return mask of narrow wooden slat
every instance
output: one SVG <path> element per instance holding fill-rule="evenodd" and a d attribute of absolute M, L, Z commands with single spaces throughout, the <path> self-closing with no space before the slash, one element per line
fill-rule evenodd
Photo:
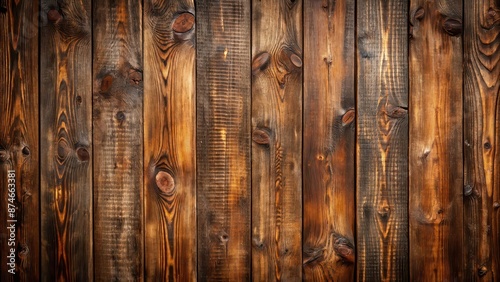
<path fill-rule="evenodd" d="M 144 73 L 145 77 L 144 86 L 144 136 L 145 230 L 145 276 L 147 281 L 196 281 L 196 188 L 195 132 L 196 128 L 195 95 L 194 1 L 158 1 L 146 0 L 144 4 Z"/>
<path fill-rule="evenodd" d="M 303 220 L 304 232 L 304 256 L 303 261 L 304 281 L 354 281 L 355 244 L 354 239 L 355 209 L 355 101 L 354 80 L 355 74 L 354 61 L 355 1 L 349 0 L 331 1 L 312 1 L 304 7 L 304 155 L 303 174 L 304 216 Z"/>
<path fill-rule="evenodd" d="M 19 1 L 7 0 L 0 3 L 0 183 L 1 207 L 0 216 L 0 281 L 36 281 L 40 280 L 39 254 L 39 167 L 38 82 L 38 13 L 39 3 L 35 0 L 31 1 L 23 0 Z M 7 264 L 12 262 L 10 256 L 15 256 L 12 267 Z M 11 268 L 15 274 L 8 272 Z"/>
<path fill-rule="evenodd" d="M 410 135 L 409 166 L 410 176 L 409 180 L 410 246 L 410 277 L 412 281 L 461 281 L 463 277 L 463 264 L 461 258 L 463 215 L 462 189 L 463 185 L 462 122 L 462 46 L 461 42 L 462 2 L 454 0 L 442 0 L 434 1 L 412 0 L 410 12 L 410 52 L 409 56 L 410 68 Z M 448 29 L 452 26 L 459 29 L 455 31 Z"/>
<path fill-rule="evenodd" d="M 142 8 L 140 2 L 129 0 L 117 0 L 115 1 L 93 1 L 93 128 L 94 160 L 94 273 L 96 281 L 109 281 L 138 280 L 143 278 L 143 237 L 142 233 L 143 171 L 143 117 L 142 48 Z"/>
<path fill-rule="evenodd" d="M 44 281 L 91 281 L 93 276 L 92 235 L 92 208 L 91 121 L 92 94 L 91 15 L 91 1 L 76 2 L 69 1 L 41 0 L 41 13 L 44 19 L 41 29 L 41 51 L 40 58 L 41 80 L 40 120 L 41 128 L 41 209 L 41 243 L 42 247 L 41 266 L 41 276 Z"/>
<path fill-rule="evenodd" d="M 208 281 L 246 281 L 250 279 L 250 96 L 250 2 L 243 0 L 227 0 L 213 1 L 203 0 L 196 3 L 197 87 L 197 211 L 198 233 L 198 277 Z"/>
<path fill-rule="evenodd" d="M 465 281 L 500 281 L 500 2 L 492 0 L 479 0 L 477 1 L 464 1 L 464 139 L 465 170 L 464 189 L 464 239 Z"/>
<path fill-rule="evenodd" d="M 292 1 L 286 0 L 272 1 L 253 1 L 252 14 L 252 110 L 252 193 L 252 275 L 253 281 L 282 281 L 299 280 L 302 275 L 302 252 L 301 235 L 302 199 L 301 195 L 302 177 L 301 173 L 302 161 L 302 1 Z"/>
<path fill-rule="evenodd" d="M 365 0 L 357 2 L 357 117 L 357 171 L 356 175 L 357 231 L 357 277 L 359 281 L 407 281 L 409 272 L 408 259 L 408 156 L 408 64 L 407 40 L 408 36 L 407 1 L 397 0 L 380 1 L 376 0 Z"/>

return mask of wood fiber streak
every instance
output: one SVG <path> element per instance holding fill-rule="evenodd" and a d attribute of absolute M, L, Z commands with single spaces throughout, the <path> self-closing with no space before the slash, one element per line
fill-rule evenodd
<path fill-rule="evenodd" d="M 250 2 L 241 0 L 235 1 L 224 0 L 218 1 L 205 1 L 196 2 L 197 95 L 197 211 L 198 233 L 198 277 L 208 281 L 248 281 L 250 277 L 250 120 Z"/>
<path fill-rule="evenodd" d="M 253 1 L 252 17 L 252 131 L 261 130 L 269 136 L 267 144 L 252 143 L 252 281 L 299 281 L 302 276 L 302 252 L 301 235 L 302 199 L 301 195 L 302 179 L 301 171 L 302 165 L 302 1 L 278 0 Z"/>
<path fill-rule="evenodd" d="M 38 86 L 38 1 L 18 0 L 4 0 L 0 8 L 0 183 L 1 207 L 0 216 L 0 281 L 36 281 L 40 280 L 39 254 L 39 165 Z M 14 170 L 16 190 L 14 203 L 8 202 L 8 176 L 9 170 Z M 15 275 L 9 273 L 7 263 L 11 248 L 15 249 Z M 10 232 L 7 227 L 15 223 L 15 241 L 15 246 L 9 245 Z M 8 204 L 15 204 L 15 218 L 8 217 Z M 17 220 L 17 222 L 7 222 L 7 220 Z"/>
<path fill-rule="evenodd" d="M 145 277 L 147 281 L 196 281 L 196 188 L 196 151 L 195 136 L 196 124 L 194 27 L 184 33 L 173 32 L 173 26 L 184 17 L 192 18 L 194 13 L 194 2 L 189 0 L 183 1 L 146 0 L 144 4 L 144 72 L 145 76 L 144 91 L 144 136 L 145 159 L 144 163 L 145 203 Z"/>
<path fill-rule="evenodd" d="M 40 102 L 41 116 L 41 204 L 41 241 L 42 247 L 41 276 L 44 281 L 90 281 L 93 277 L 92 230 L 92 181 L 91 148 L 92 136 L 91 129 L 92 123 L 91 114 L 92 100 L 91 5 L 90 1 L 68 1 L 42 0 L 40 14 L 43 18 L 41 29 L 41 45 L 40 68 L 44 70 L 41 74 L 41 98 Z"/>
<path fill-rule="evenodd" d="M 309 5 L 304 5 L 304 139 L 303 176 L 304 214 L 303 223 L 304 229 L 303 263 L 304 281 L 354 281 L 355 251 L 354 233 L 355 215 L 355 102 L 354 79 L 355 75 L 354 62 L 355 1 L 350 0 L 329 1 L 311 1 Z"/>
<path fill-rule="evenodd" d="M 500 2 L 491 0 L 481 0 L 479 1 L 464 1 L 464 74 L 464 153 L 465 157 L 464 202 L 464 239 L 465 237 L 464 254 L 465 270 L 464 277 L 466 281 L 500 281 Z"/>
<path fill-rule="evenodd" d="M 454 0 L 440 0 L 436 1 L 412 0 L 410 10 L 410 52 L 409 56 L 410 68 L 410 135 L 409 166 L 410 176 L 409 180 L 410 244 L 410 277 L 412 281 L 463 281 L 463 264 L 461 258 L 463 216 L 462 113 L 462 53 L 461 34 L 454 36 L 446 32 L 444 26 L 451 21 L 462 22 L 462 2 Z"/>
<path fill-rule="evenodd" d="M 93 1 L 93 133 L 94 155 L 94 267 L 94 279 L 100 281 L 143 280 L 143 226 L 142 214 L 143 192 L 143 115 L 142 111 L 143 99 L 142 66 L 142 9 L 141 2 L 129 0 L 118 0 L 114 1 Z"/>
<path fill-rule="evenodd" d="M 357 3 L 357 161 L 357 193 L 357 280 L 362 281 L 407 281 L 409 272 L 408 257 L 408 119 L 407 113 L 408 101 L 408 61 L 407 41 L 408 35 L 407 2 L 398 0 L 379 1 L 375 0 L 365 0 Z"/>

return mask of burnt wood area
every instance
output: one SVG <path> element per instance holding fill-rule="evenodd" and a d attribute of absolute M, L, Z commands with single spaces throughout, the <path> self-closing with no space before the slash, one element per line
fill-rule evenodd
<path fill-rule="evenodd" d="M 0 281 L 494 281 L 500 281 L 500 0 L 13 0 L 0 0 Z"/>

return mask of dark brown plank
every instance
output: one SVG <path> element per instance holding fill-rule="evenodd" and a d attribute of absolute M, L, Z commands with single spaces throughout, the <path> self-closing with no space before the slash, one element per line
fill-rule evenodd
<path fill-rule="evenodd" d="M 477 1 L 464 1 L 464 136 L 465 173 L 464 186 L 464 236 L 465 240 L 464 251 L 465 270 L 464 277 L 466 281 L 500 281 L 500 2 L 491 0 L 479 0 Z"/>
<path fill-rule="evenodd" d="M 461 42 L 462 2 L 454 0 L 440 0 L 436 1 L 412 0 L 410 10 L 410 51 L 409 55 L 410 69 L 410 133 L 409 166 L 410 176 L 409 180 L 410 246 L 410 277 L 412 281 L 463 281 L 463 264 L 461 258 L 463 215 L 462 186 L 463 178 L 462 129 L 462 46 Z M 456 33 L 450 30 L 451 24 L 461 28 Z"/>
<path fill-rule="evenodd" d="M 41 176 L 41 247 L 42 251 L 41 264 L 41 276 L 44 281 L 90 281 L 93 277 L 92 228 L 92 169 L 91 158 L 92 126 L 91 112 L 92 104 L 91 5 L 90 1 L 66 1 L 42 0 L 41 11 L 43 18 L 41 29 L 41 51 L 40 58 L 41 80 L 40 120 L 41 138 L 41 160 L 40 164 Z"/>
<path fill-rule="evenodd" d="M 301 233 L 302 199 L 301 195 L 302 177 L 301 173 L 302 163 L 302 1 L 279 0 L 281 1 L 253 1 L 252 10 L 252 163 L 252 280 L 257 281 L 281 281 L 300 280 L 302 276 L 302 254 Z"/>
<path fill-rule="evenodd" d="M 382 1 L 374 0 L 365 0 L 357 3 L 357 115 L 357 190 L 356 194 L 357 212 L 357 277 L 359 281 L 407 281 L 409 272 L 408 259 L 408 121 L 407 111 L 408 105 L 408 61 L 407 40 L 408 36 L 407 1 L 395 0 Z"/>
<path fill-rule="evenodd" d="M 4 0 L 0 5 L 0 159 L 0 184 L 1 206 L 0 217 L 0 281 L 38 281 L 40 277 L 39 257 L 40 253 L 39 246 L 39 134 L 38 115 L 39 111 L 38 102 L 38 1 L 22 1 Z M 13 256 L 13 262 L 8 256 Z M 12 268 L 7 263 L 13 263 Z M 9 272 L 10 268 L 14 274 Z"/>
<path fill-rule="evenodd" d="M 248 281 L 250 277 L 250 130 L 250 2 L 243 0 L 228 0 L 212 1 L 205 0 L 196 2 L 197 42 L 197 71 L 196 75 L 197 93 L 197 211 L 198 233 L 198 277 L 208 281 Z"/>
<path fill-rule="evenodd" d="M 144 92 L 148 94 L 144 98 L 144 139 L 145 163 L 144 172 L 145 194 L 145 276 L 147 281 L 196 281 L 196 167 L 196 146 L 195 141 L 196 119 L 195 91 L 194 4 L 192 0 L 164 1 L 146 0 L 144 4 L 144 78 Z"/>
<path fill-rule="evenodd" d="M 354 281 L 355 252 L 354 247 L 355 201 L 355 101 L 354 80 L 355 74 L 354 61 L 355 1 L 350 0 L 328 1 L 312 1 L 304 6 L 304 151 L 303 178 L 304 216 L 303 220 L 304 232 L 303 261 L 304 281 Z"/>
<path fill-rule="evenodd" d="M 129 0 L 118 0 L 114 1 L 93 1 L 93 134 L 94 156 L 94 251 L 95 280 L 108 281 L 139 280 L 143 278 L 143 253 L 142 214 L 143 192 L 143 126 L 142 39 L 142 9 L 141 2 Z"/>

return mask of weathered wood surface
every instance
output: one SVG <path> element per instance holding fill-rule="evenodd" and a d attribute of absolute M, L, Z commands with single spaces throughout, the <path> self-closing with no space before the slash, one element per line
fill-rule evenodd
<path fill-rule="evenodd" d="M 246 281 L 250 279 L 251 248 L 250 241 L 250 188 L 250 98 L 251 94 L 250 83 L 251 74 L 250 61 L 250 2 L 242 0 L 232 1 L 228 0 L 212 1 L 204 0 L 196 2 L 196 41 L 197 71 L 196 75 L 197 95 L 197 186 L 198 258 L 198 276 L 204 280 L 217 281 Z"/>
<path fill-rule="evenodd" d="M 194 5 L 193 1 L 160 1 L 146 0 L 144 4 L 144 95 L 144 174 L 145 192 L 144 196 L 145 212 L 145 281 L 195 281 L 197 268 L 196 243 L 196 146 L 195 141 L 196 119 L 195 90 Z"/>
<path fill-rule="evenodd" d="M 0 158 L 0 228 L 0 281 L 38 281 L 40 268 L 39 261 L 40 250 L 39 245 L 39 134 L 38 114 L 39 110 L 38 79 L 39 75 L 38 58 L 38 1 L 24 1 L 2 0 L 0 4 Z M 8 273 L 9 265 L 10 248 L 14 249 L 15 257 L 15 274 Z M 9 228 L 13 225 L 14 240 L 9 241 L 11 233 Z M 16 210 L 10 218 L 9 208 Z M 8 184 L 15 184 L 15 193 L 12 189 Z M 9 193 L 14 193 L 11 203 Z"/>
<path fill-rule="evenodd" d="M 141 2 L 129 0 L 118 0 L 116 1 L 93 1 L 93 110 L 94 200 L 94 273 L 96 281 L 105 281 L 140 280 L 143 276 L 143 164 L 143 132 L 142 33 L 142 9 Z"/>
<path fill-rule="evenodd" d="M 350 281 L 354 280 L 355 252 L 354 230 L 355 218 L 355 116 L 354 63 L 355 1 L 349 0 L 339 1 L 312 1 L 304 6 L 304 116 L 303 195 L 304 199 L 303 226 L 304 230 L 303 263 L 304 281 Z"/>
<path fill-rule="evenodd" d="M 409 55 L 410 69 L 410 114 L 409 183 L 410 251 L 410 277 L 412 281 L 463 281 L 463 265 L 461 257 L 463 218 L 462 114 L 462 46 L 461 41 L 462 5 L 461 1 L 447 0 L 432 1 L 412 0 L 410 10 L 410 51 Z"/>
<path fill-rule="evenodd" d="M 252 281 L 289 281 L 293 279 L 299 280 L 303 274 L 301 265 L 302 257 L 301 231 L 302 201 L 301 193 L 302 185 L 302 86 L 302 1 L 253 1 L 252 12 L 252 167 Z"/>
<path fill-rule="evenodd" d="M 485 0 L 477 1 L 464 1 L 464 132 L 464 217 L 464 235 L 465 243 L 463 247 L 465 268 L 464 281 L 500 281 L 500 5 L 499 1 Z"/>
<path fill-rule="evenodd" d="M 366 0 L 357 2 L 357 153 L 356 157 L 357 169 L 357 190 L 356 194 L 357 216 L 357 280 L 362 281 L 407 281 L 409 272 L 408 249 L 408 140 L 408 60 L 407 43 L 408 35 L 407 2 L 398 0 L 381 1 L 375 0 Z"/>
<path fill-rule="evenodd" d="M 40 92 L 40 114 L 41 154 L 40 158 L 41 188 L 41 278 L 48 281 L 91 281 L 93 277 L 92 222 L 92 166 L 91 162 L 92 150 L 92 58 L 91 47 L 92 33 L 90 1 L 76 2 L 68 1 L 42 0 L 41 7 L 42 23 L 41 28 L 40 65 L 41 71 Z"/>

